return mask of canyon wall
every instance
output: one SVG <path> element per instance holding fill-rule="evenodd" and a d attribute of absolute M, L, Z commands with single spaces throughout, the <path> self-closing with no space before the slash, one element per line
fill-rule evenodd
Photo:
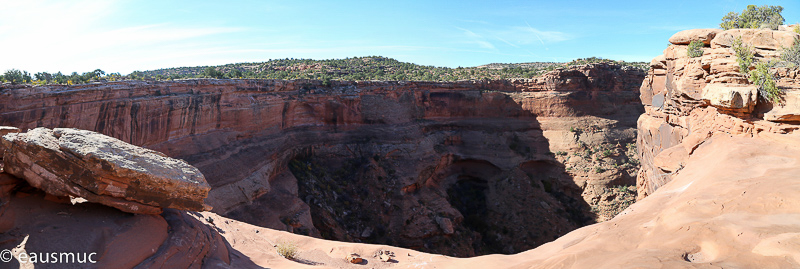
<path fill-rule="evenodd" d="M 769 69 L 782 93 L 778 103 L 767 101 L 759 90 L 741 73 L 732 48 L 733 39 L 740 38 L 746 46 L 751 46 L 758 61 L 778 60 L 781 48 L 790 46 L 799 35 L 793 32 L 751 29 L 739 29 L 724 31 L 717 29 L 696 29 L 679 32 L 672 37 L 664 54 L 655 58 L 641 88 L 641 98 L 646 112 L 639 118 L 637 142 L 640 154 L 641 168 L 637 179 L 638 201 L 611 220 L 578 229 L 536 249 L 506 257 L 487 256 L 460 260 L 445 258 L 427 264 L 439 268 L 460 268 L 475 264 L 503 264 L 510 268 L 798 268 L 800 261 L 797 247 L 800 242 L 800 187 L 800 138 L 797 131 L 800 126 L 800 79 L 797 66 L 779 63 Z M 705 43 L 700 57 L 689 57 L 687 51 L 690 41 L 701 41 Z"/>
<path fill-rule="evenodd" d="M 657 57 L 640 88 L 641 102 L 626 88 L 592 86 L 600 75 L 559 79 L 569 68 L 549 74 L 552 80 L 442 83 L 339 83 L 329 87 L 303 81 L 231 81 L 127 82 L 71 87 L 6 88 L 0 93 L 2 124 L 25 126 L 69 124 L 103 125 L 103 131 L 187 158 L 207 172 L 217 198 L 208 200 L 221 213 L 167 210 L 160 215 L 133 215 L 94 203 L 71 205 L 67 199 L 49 196 L 2 172 L 0 177 L 0 248 L 11 249 L 29 235 L 28 251 L 98 251 L 98 267 L 157 266 L 263 268 L 355 268 L 341 257 L 359 253 L 366 264 L 379 268 L 797 268 L 800 264 L 797 248 L 800 243 L 800 137 L 797 132 L 800 113 L 798 68 L 772 67 L 783 94 L 778 105 L 765 101 L 740 73 L 727 41 L 737 36 L 755 47 L 759 59 L 775 58 L 779 46 L 797 34 L 776 31 L 700 29 L 676 33 L 664 55 Z M 637 178 L 640 200 L 610 220 L 574 230 L 551 242 L 518 254 L 457 258 L 384 245 L 345 243 L 304 236 L 296 233 L 327 233 L 326 237 L 370 242 L 393 237 L 395 244 L 459 255 L 496 251 L 496 241 L 515 248 L 527 246 L 525 240 L 548 239 L 553 225 L 577 225 L 569 210 L 570 198 L 585 207 L 621 197 L 622 190 L 597 196 L 589 191 L 629 180 L 635 173 L 615 162 L 631 152 L 615 145 L 634 139 L 632 125 L 643 102 L 646 112 L 638 118 L 638 149 L 643 164 Z M 575 67 L 580 73 L 615 74 L 603 85 L 614 85 L 638 75 L 614 67 Z M 702 57 L 686 57 L 686 45 L 696 39 L 707 43 Z M 241 185 L 241 196 L 227 192 L 225 187 L 267 173 L 258 185 Z M 282 258 L 277 250 L 282 241 L 297 244 L 295 259 Z M 177 127 L 171 131 L 142 129 L 152 122 Z M 287 233 L 245 223 L 271 224 L 272 218 Z M 528 235 L 501 225 L 525 222 Z M 203 102 L 202 95 L 216 92 L 224 102 Z M 394 254 L 385 264 L 378 254 Z M 381 107 L 382 113 L 364 113 Z M 368 226 L 348 227 L 349 222 Z M 473 219 L 477 214 L 490 222 Z M 158 120 L 141 116 L 160 115 Z M 415 229 L 398 230 L 396 225 Z M 218 110 L 219 116 L 205 114 Z M 600 145 L 616 146 L 601 150 Z"/>
<path fill-rule="evenodd" d="M 257 225 L 336 240 L 390 244 L 459 256 L 493 253 L 512 253 L 538 246 L 583 225 L 612 217 L 630 203 L 634 188 L 620 187 L 633 185 L 638 167 L 635 156 L 636 119 L 642 112 L 637 91 L 644 73 L 631 68 L 602 64 L 561 68 L 537 78 L 501 81 L 427 82 L 335 82 L 327 86 L 318 81 L 236 80 L 124 81 L 71 86 L 5 87 L 0 94 L 0 124 L 27 129 L 37 127 L 70 127 L 93 130 L 185 160 L 202 171 L 212 188 L 206 201 L 214 212 Z"/>
<path fill-rule="evenodd" d="M 799 35 L 793 32 L 751 29 L 737 29 L 725 31 L 718 29 L 696 29 L 679 32 L 670 39 L 671 45 L 659 56 L 652 60 L 650 69 L 641 87 L 641 99 L 646 111 L 638 120 L 638 146 L 640 150 L 641 169 L 637 181 L 639 199 L 647 196 L 671 180 L 675 174 L 685 166 L 688 158 L 699 145 L 715 134 L 743 135 L 751 137 L 760 133 L 792 133 L 799 128 L 800 118 L 800 79 L 797 68 L 779 67 L 772 68 L 779 89 L 784 91 L 779 104 L 767 102 L 756 86 L 751 84 L 740 70 L 732 46 L 735 39 L 740 38 L 746 46 L 752 47 L 757 61 L 779 60 L 781 48 L 789 47 Z M 687 53 L 688 44 L 696 39 L 705 43 L 701 57 L 689 57 Z"/>

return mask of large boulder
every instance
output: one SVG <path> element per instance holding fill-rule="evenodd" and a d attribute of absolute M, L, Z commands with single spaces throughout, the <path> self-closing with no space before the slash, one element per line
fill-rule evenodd
<path fill-rule="evenodd" d="M 709 45 L 711 41 L 718 33 L 723 31 L 720 29 L 691 29 L 678 32 L 669 38 L 669 42 L 673 44 L 680 45 L 687 45 L 694 41 L 702 41 L 705 45 Z"/>
<path fill-rule="evenodd" d="M 756 86 L 752 85 L 724 84 L 719 84 L 707 84 L 703 89 L 702 99 L 706 100 L 713 106 L 724 109 L 745 112 L 752 112 L 757 102 L 757 90 Z"/>
<path fill-rule="evenodd" d="M 211 210 L 204 202 L 210 187 L 198 169 L 181 160 L 168 157 L 161 153 L 129 144 L 117 139 L 94 132 L 76 129 L 58 128 L 52 130 L 45 128 L 37 128 L 24 133 L 14 133 L 3 136 L 0 140 L 6 149 L 4 160 L 6 172 L 26 180 L 33 186 L 53 195 L 84 199 L 116 208 L 126 212 L 146 214 L 160 214 L 163 208 L 171 208 L 195 211 Z"/>
<path fill-rule="evenodd" d="M 800 121 L 800 91 L 796 90 L 791 91 L 787 91 L 782 95 L 783 102 L 780 104 L 774 104 L 772 108 L 768 112 L 764 113 L 763 118 L 766 120 L 776 122 L 796 122 Z"/>

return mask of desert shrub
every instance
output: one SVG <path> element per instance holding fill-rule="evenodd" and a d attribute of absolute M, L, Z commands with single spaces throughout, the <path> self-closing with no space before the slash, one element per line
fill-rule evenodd
<path fill-rule="evenodd" d="M 277 253 L 287 259 L 294 259 L 296 254 L 297 254 L 297 247 L 294 243 L 283 241 L 285 242 L 281 242 L 276 245 L 276 249 Z"/>
<path fill-rule="evenodd" d="M 765 101 L 780 103 L 781 101 L 782 90 L 777 88 L 775 79 L 769 70 L 776 63 L 770 62 L 757 62 L 754 70 L 749 70 L 749 68 L 755 61 L 753 49 L 749 46 L 743 43 L 740 37 L 737 37 L 733 42 L 732 47 L 737 58 L 737 62 L 739 66 L 740 73 L 744 74 L 754 85 L 758 86 L 759 96 Z"/>
<path fill-rule="evenodd" d="M 702 48 L 704 47 L 704 43 L 701 41 L 696 40 L 691 42 L 688 46 L 688 50 L 687 52 L 689 57 L 696 58 L 694 57 L 699 57 L 703 55 L 703 52 Z"/>
<path fill-rule="evenodd" d="M 15 69 L 11 69 L 6 71 L 3 77 L 4 80 L 9 82 L 12 84 L 30 83 L 32 79 L 30 74 L 26 71 L 22 71 Z"/>
<path fill-rule="evenodd" d="M 732 48 L 737 59 L 736 60 L 739 66 L 739 72 L 746 75 L 748 72 L 750 66 L 754 60 L 754 54 L 753 49 L 749 46 L 743 43 L 741 37 L 737 37 L 732 44 Z"/>
<path fill-rule="evenodd" d="M 756 64 L 756 68 L 750 71 L 749 74 L 748 80 L 750 80 L 753 84 L 758 86 L 759 96 L 766 101 L 770 101 L 774 103 L 780 103 L 781 101 L 782 89 L 777 88 L 776 84 L 775 79 L 769 70 L 771 63 L 759 62 L 761 63 Z"/>
<path fill-rule="evenodd" d="M 760 7 L 753 5 L 748 5 L 746 9 L 741 14 L 734 12 L 730 12 L 723 17 L 719 27 L 725 30 L 741 28 L 753 28 L 751 29 L 766 28 L 776 30 L 785 21 L 781 14 L 783 7 L 781 6 L 772 6 L 764 5 Z"/>
<path fill-rule="evenodd" d="M 795 39 L 793 45 L 787 48 L 782 48 L 781 53 L 781 58 L 782 60 L 790 62 L 797 66 L 800 66 L 800 39 L 796 38 Z M 800 27 L 794 29 L 800 29 Z"/>

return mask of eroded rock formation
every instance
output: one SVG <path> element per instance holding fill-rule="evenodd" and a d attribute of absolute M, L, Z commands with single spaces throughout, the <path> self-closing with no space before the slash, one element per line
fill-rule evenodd
<path fill-rule="evenodd" d="M 488 253 L 511 253 L 535 247 L 580 226 L 609 217 L 629 203 L 632 189 L 614 187 L 633 185 L 637 167 L 634 155 L 635 121 L 642 110 L 637 98 L 642 72 L 614 65 L 597 64 L 558 69 L 539 78 L 523 80 L 439 83 L 427 82 L 335 82 L 327 87 L 316 81 L 228 80 L 190 80 L 170 82 L 118 82 L 73 86 L 52 86 L 5 89 L 0 96 L 0 123 L 25 129 L 36 127 L 71 127 L 92 130 L 183 159 L 202 171 L 212 188 L 206 201 L 218 213 L 261 226 L 334 239 L 391 244 L 460 256 Z"/>
<path fill-rule="evenodd" d="M 651 63 L 651 68 L 641 88 L 641 99 L 646 111 L 638 120 L 640 159 L 642 165 L 637 182 L 639 199 L 645 197 L 671 180 L 676 173 L 686 165 L 688 158 L 699 145 L 714 134 L 725 134 L 753 136 L 762 133 L 792 133 L 797 130 L 800 117 L 800 83 L 797 68 L 772 68 L 776 75 L 778 88 L 784 91 L 782 104 L 775 104 L 766 101 L 740 71 L 732 46 L 733 40 L 740 38 L 745 45 L 753 46 L 756 60 L 767 61 L 778 58 L 780 48 L 790 46 L 799 35 L 793 32 L 751 29 L 738 29 L 723 31 L 716 29 L 696 29 L 677 33 L 670 40 L 673 44 L 664 50 L 664 55 L 656 57 Z M 701 40 L 707 44 L 701 57 L 691 58 L 686 54 L 688 41 Z"/>

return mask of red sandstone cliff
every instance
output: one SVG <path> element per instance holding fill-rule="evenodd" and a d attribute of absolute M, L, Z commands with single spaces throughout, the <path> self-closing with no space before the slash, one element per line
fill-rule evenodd
<path fill-rule="evenodd" d="M 393 244 L 456 255 L 503 252 L 512 253 L 538 246 L 584 224 L 610 217 L 631 194 L 612 187 L 633 184 L 636 166 L 631 160 L 636 118 L 642 111 L 636 93 L 643 74 L 637 70 L 611 65 L 597 64 L 556 70 L 534 79 L 445 83 L 423 82 L 335 82 L 327 88 L 317 81 L 229 80 L 188 80 L 169 82 L 118 82 L 72 86 L 51 86 L 4 89 L 0 95 L 0 124 L 21 127 L 70 127 L 92 130 L 180 158 L 201 169 L 212 188 L 206 201 L 219 213 L 262 226 L 333 239 Z M 547 229 L 526 229 L 533 224 Z"/>

